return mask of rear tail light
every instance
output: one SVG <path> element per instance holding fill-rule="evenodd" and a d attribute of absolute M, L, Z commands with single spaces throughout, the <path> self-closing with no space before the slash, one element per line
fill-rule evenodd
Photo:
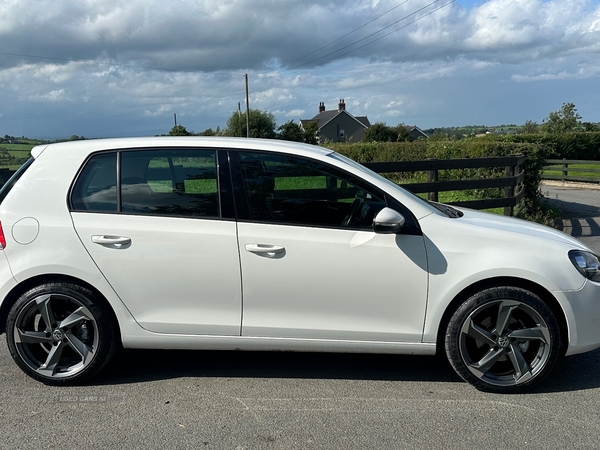
<path fill-rule="evenodd" d="M 0 224 L 0 249 L 4 249 L 6 246 L 6 241 L 2 226 L 1 221 Z"/>

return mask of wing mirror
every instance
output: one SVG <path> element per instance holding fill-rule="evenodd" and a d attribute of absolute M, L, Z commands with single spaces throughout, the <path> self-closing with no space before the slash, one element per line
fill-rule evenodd
<path fill-rule="evenodd" d="M 373 232 L 381 234 L 394 234 L 399 233 L 405 222 L 405 218 L 398 212 L 391 208 L 385 207 L 377 214 L 373 222 Z"/>

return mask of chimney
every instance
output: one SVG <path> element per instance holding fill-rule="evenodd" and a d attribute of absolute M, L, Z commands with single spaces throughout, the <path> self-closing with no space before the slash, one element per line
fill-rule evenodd
<path fill-rule="evenodd" d="M 344 99 L 340 99 L 338 106 L 338 110 L 340 111 L 344 111 L 345 109 L 345 104 Z"/>
<path fill-rule="evenodd" d="M 319 113 L 321 113 L 325 111 L 325 107 L 324 102 L 320 102 L 319 107 Z"/>

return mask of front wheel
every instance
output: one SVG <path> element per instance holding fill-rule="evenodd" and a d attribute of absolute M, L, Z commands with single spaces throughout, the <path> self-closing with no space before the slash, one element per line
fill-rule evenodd
<path fill-rule="evenodd" d="M 558 324 L 551 310 L 538 296 L 524 289 L 511 287 L 494 287 L 482 291 L 472 296 L 456 310 L 450 320 L 445 334 L 445 347 L 447 356 L 455 371 L 466 381 L 483 391 L 503 393 L 521 392 L 542 380 L 552 369 L 559 356 L 561 344 Z"/>
<path fill-rule="evenodd" d="M 24 372 L 33 378 L 50 385 L 61 385 L 78 383 L 97 373 L 108 361 L 113 354 L 117 346 L 112 320 L 93 293 L 89 290 L 80 286 L 68 283 L 55 282 L 41 285 L 29 290 L 18 299 L 9 312 L 6 330 L 8 347 L 12 357 Z"/>

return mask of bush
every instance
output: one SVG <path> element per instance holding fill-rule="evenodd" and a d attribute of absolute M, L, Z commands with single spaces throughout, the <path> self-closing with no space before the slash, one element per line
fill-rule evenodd
<path fill-rule="evenodd" d="M 413 142 L 400 142 L 341 144 L 329 144 L 328 147 L 361 163 L 393 161 L 404 161 L 434 159 L 449 159 L 503 156 L 521 154 L 526 156 L 525 164 L 524 197 L 518 211 L 519 217 L 534 218 L 539 221 L 545 221 L 540 202 L 541 194 L 540 188 L 541 174 L 544 163 L 552 154 L 554 147 L 546 142 L 511 141 L 507 139 L 495 140 L 487 138 L 480 138 L 420 140 Z M 449 180 L 500 177 L 504 175 L 504 168 L 482 168 L 478 169 L 468 169 L 439 171 L 439 180 Z M 472 198 L 490 198 L 503 196 L 502 189 L 488 189 L 468 192 Z M 399 183 L 406 181 L 407 174 L 387 174 L 390 178 Z M 413 181 L 423 181 L 426 175 L 422 174 L 420 178 Z"/>
<path fill-rule="evenodd" d="M 521 143 L 540 144 L 550 149 L 549 158 L 562 159 L 560 158 L 586 160 L 600 160 L 600 132 L 571 132 L 573 133 L 550 134 L 510 135 L 495 135 L 482 137 L 481 140 L 492 140 L 502 142 Z"/>

